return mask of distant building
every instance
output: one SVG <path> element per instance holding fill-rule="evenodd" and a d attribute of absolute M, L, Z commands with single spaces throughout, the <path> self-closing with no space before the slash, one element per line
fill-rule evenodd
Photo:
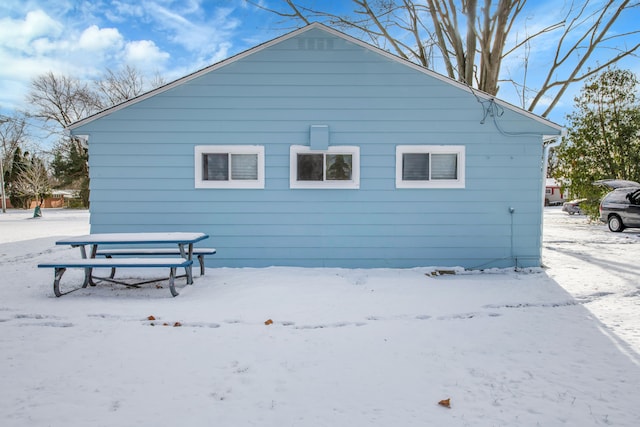
<path fill-rule="evenodd" d="M 70 201 L 74 200 L 79 198 L 77 191 L 71 190 L 53 190 L 50 197 L 48 197 L 43 200 L 32 200 L 29 204 L 29 208 L 33 210 L 36 206 L 40 205 L 41 208 L 58 208 L 69 207 Z M 6 204 L 7 208 L 14 208 L 11 203 L 9 198 L 7 196 L 6 200 Z"/>
<path fill-rule="evenodd" d="M 567 198 L 566 190 L 563 191 L 560 184 L 555 179 L 551 178 L 547 178 L 546 181 L 545 198 L 544 202 L 545 206 L 559 205 L 565 202 Z"/>

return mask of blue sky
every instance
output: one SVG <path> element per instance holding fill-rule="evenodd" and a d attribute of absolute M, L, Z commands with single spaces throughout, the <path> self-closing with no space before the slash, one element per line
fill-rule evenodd
<path fill-rule="evenodd" d="M 108 68 L 115 70 L 127 63 L 151 75 L 157 72 L 171 80 L 208 65 L 277 35 L 268 28 L 269 14 L 254 11 L 241 0 L 198 1 L 194 0 L 95 0 L 89 1 L 67 0 L 4 0 L 0 6 L 0 61 L 3 65 L 0 71 L 0 107 L 8 109 L 22 106 L 31 79 L 47 71 L 89 79 L 97 78 Z"/>
<path fill-rule="evenodd" d="M 256 8 L 240 0 L 4 0 L 0 4 L 0 108 L 4 115 L 14 109 L 26 108 L 25 99 L 32 78 L 49 71 L 89 80 L 100 77 L 107 68 L 116 70 L 126 64 L 131 65 L 150 76 L 158 73 L 170 81 L 285 33 L 300 23 L 283 23 L 281 18 Z M 561 13 L 560 0 L 529 0 L 529 9 L 521 24 L 531 32 L 558 18 Z M 531 85 L 540 77 L 535 71 L 549 61 L 551 52 L 546 50 L 552 45 L 548 37 L 539 39 L 531 47 L 532 52 L 529 79 Z M 571 107 L 573 95 L 580 89 L 581 84 L 576 84 L 550 118 L 560 123 Z M 504 76 L 522 73 L 522 55 L 514 55 L 503 64 Z M 322 5 L 334 11 L 338 8 L 351 9 L 348 0 L 306 0 L 307 4 Z M 615 31 L 640 28 L 640 9 L 636 8 L 633 16 L 628 16 Z M 504 84 L 498 97 L 518 105 L 517 96 Z M 630 58 L 621 64 L 620 68 L 628 68 L 640 75 L 639 58 Z M 277 7 L 283 0 L 260 0 L 267 6 Z"/>

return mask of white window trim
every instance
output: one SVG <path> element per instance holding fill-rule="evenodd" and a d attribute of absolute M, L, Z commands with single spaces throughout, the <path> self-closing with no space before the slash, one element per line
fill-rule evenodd
<path fill-rule="evenodd" d="M 400 145 L 396 147 L 396 188 L 465 188 L 465 146 L 459 145 Z M 448 154 L 457 154 L 457 179 L 453 180 L 436 180 L 414 181 L 403 180 L 403 153 L 425 153 Z"/>
<path fill-rule="evenodd" d="M 312 150 L 309 146 L 293 145 L 290 148 L 290 189 L 359 189 L 360 185 L 360 148 L 357 146 L 331 146 L 326 150 Z M 323 153 L 346 154 L 352 155 L 352 174 L 350 180 L 336 181 L 338 180 L 312 181 L 297 181 L 297 155 L 302 153 L 315 153 L 319 154 Z"/>
<path fill-rule="evenodd" d="M 265 179 L 264 166 L 265 162 L 264 155 L 265 151 L 264 146 L 242 145 L 200 145 L 195 147 L 195 188 L 222 189 L 264 189 L 265 185 Z M 230 179 L 225 181 L 202 180 L 203 154 L 257 154 L 258 158 L 257 167 L 257 180 L 234 180 Z"/>

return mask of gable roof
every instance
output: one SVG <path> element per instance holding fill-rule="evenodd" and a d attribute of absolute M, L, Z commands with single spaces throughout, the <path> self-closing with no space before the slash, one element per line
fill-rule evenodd
<path fill-rule="evenodd" d="M 487 101 L 494 102 L 502 107 L 516 112 L 557 130 L 559 134 L 563 133 L 563 127 L 547 119 L 506 102 L 486 93 L 446 76 L 433 71 L 372 45 L 318 22 L 314 22 L 306 26 L 261 44 L 214 64 L 194 72 L 167 84 L 82 119 L 67 126 L 67 130 L 72 130 L 132 105 L 159 94 L 242 59 L 248 56 L 311 30 L 318 29 L 374 52 L 444 82 L 469 92 L 477 98 Z"/>

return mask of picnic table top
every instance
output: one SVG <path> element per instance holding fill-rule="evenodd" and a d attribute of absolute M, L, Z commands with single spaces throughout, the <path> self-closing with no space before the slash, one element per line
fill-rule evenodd
<path fill-rule="evenodd" d="M 109 244 L 167 244 L 171 243 L 178 244 L 191 244 L 208 238 L 208 235 L 200 232 L 136 232 L 132 233 L 99 233 L 65 238 L 56 241 L 56 245 L 86 245 Z"/>

